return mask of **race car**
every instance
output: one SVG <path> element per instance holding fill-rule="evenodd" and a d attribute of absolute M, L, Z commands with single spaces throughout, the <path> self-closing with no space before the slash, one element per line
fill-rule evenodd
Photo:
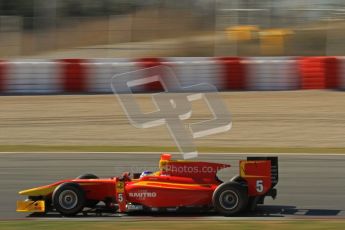
<path fill-rule="evenodd" d="M 100 178 L 92 174 L 85 174 L 74 179 L 62 180 L 52 184 L 22 191 L 18 194 L 28 196 L 27 200 L 17 201 L 17 212 L 24 212 L 39 213 L 58 212 L 65 216 L 73 216 L 94 209 L 110 212 L 128 213 L 140 210 L 160 210 L 169 209 L 180 210 L 188 208 L 193 208 L 199 210 L 213 210 L 221 215 L 228 216 L 237 215 L 246 210 L 254 210 L 257 204 L 263 204 L 265 196 L 270 196 L 274 199 L 278 193 L 274 187 L 278 184 L 278 157 L 249 157 L 245 160 L 239 160 L 239 174 L 226 181 L 222 181 L 216 176 L 219 170 L 230 167 L 230 164 L 179 160 L 172 160 L 171 154 L 162 154 L 159 163 L 159 170 L 155 172 L 148 172 L 136 173 L 132 176 L 127 172 L 118 177 Z"/>

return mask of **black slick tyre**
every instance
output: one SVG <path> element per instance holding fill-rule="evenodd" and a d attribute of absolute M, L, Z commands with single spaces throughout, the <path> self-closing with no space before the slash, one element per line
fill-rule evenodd
<path fill-rule="evenodd" d="M 212 201 L 214 209 L 220 214 L 226 216 L 231 216 L 239 214 L 241 212 L 247 207 L 248 199 L 246 188 L 244 187 L 240 184 L 236 182 L 231 181 L 222 184 L 217 187 L 213 194 Z"/>
<path fill-rule="evenodd" d="M 64 216 L 74 216 L 83 210 L 85 203 L 85 196 L 84 192 L 80 186 L 81 185 L 79 185 L 75 183 L 64 183 L 56 187 L 53 193 L 52 198 L 53 207 L 60 213 Z"/>

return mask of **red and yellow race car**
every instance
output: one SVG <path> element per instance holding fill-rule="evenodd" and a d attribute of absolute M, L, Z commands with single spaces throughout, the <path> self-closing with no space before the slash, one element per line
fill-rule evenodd
<path fill-rule="evenodd" d="M 159 163 L 159 171 L 151 172 L 135 173 L 132 178 L 128 172 L 119 177 L 99 178 L 91 174 L 86 174 L 71 180 L 64 180 L 48 185 L 22 191 L 18 193 L 29 197 L 24 201 L 17 201 L 17 212 L 39 212 L 44 213 L 57 211 L 64 216 L 73 216 L 86 210 L 96 209 L 111 212 L 129 212 L 135 210 L 160 210 L 168 208 L 178 210 L 178 209 L 195 208 L 199 210 L 214 210 L 220 214 L 226 216 L 236 215 L 248 209 L 255 209 L 257 204 L 262 204 L 266 196 L 276 197 L 277 193 L 275 187 L 278 181 L 278 157 L 249 157 L 245 160 L 239 160 L 239 174 L 228 181 L 221 181 L 217 176 L 217 171 L 231 166 L 226 164 L 177 160 L 172 160 L 170 154 L 162 154 Z"/>

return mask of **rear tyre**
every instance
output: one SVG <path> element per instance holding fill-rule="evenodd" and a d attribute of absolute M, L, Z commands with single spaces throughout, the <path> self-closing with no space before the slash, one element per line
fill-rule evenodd
<path fill-rule="evenodd" d="M 248 186 L 247 185 L 246 182 L 247 184 L 246 180 L 244 180 L 241 176 L 237 175 L 236 175 L 229 180 L 232 182 L 236 182 L 244 186 Z"/>
<path fill-rule="evenodd" d="M 85 196 L 84 192 L 80 186 L 78 184 L 74 183 L 64 183 L 56 187 L 53 193 L 52 198 L 53 205 L 56 210 L 64 216 L 74 216 L 83 210 L 83 209 L 85 205 Z"/>
<path fill-rule="evenodd" d="M 256 198 L 254 197 L 250 197 L 248 198 L 247 207 L 244 209 L 247 211 L 254 211 L 256 208 Z M 236 182 L 244 186 L 247 186 L 247 182 L 240 176 L 239 175 L 235 175 L 234 177 L 229 180 L 235 182 Z"/>
<path fill-rule="evenodd" d="M 242 211 L 247 207 L 248 199 L 246 188 L 240 185 L 239 183 L 230 181 L 232 182 L 227 182 L 222 184 L 214 191 L 212 199 L 213 205 L 215 210 L 220 214 L 226 216 L 230 216 L 239 214 Z"/>

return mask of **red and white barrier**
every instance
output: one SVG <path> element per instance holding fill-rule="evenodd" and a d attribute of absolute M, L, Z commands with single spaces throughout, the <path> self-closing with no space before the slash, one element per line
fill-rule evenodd
<path fill-rule="evenodd" d="M 199 57 L 195 58 L 191 57 L 185 57 L 177 58 L 172 57 L 170 58 L 165 58 L 165 64 L 172 68 L 172 69 L 179 80 L 182 87 L 185 87 L 193 85 L 203 83 L 207 83 L 216 86 L 219 90 L 222 86 L 222 79 L 217 76 L 221 76 L 221 69 L 219 64 L 214 60 L 208 57 Z"/>
<path fill-rule="evenodd" d="M 338 88 L 342 90 L 345 90 L 345 57 L 342 57 L 338 58 L 338 60 L 339 64 L 338 62 L 339 74 L 339 79 L 338 77 L 339 81 L 338 82 L 339 86 Z"/>
<path fill-rule="evenodd" d="M 57 66 L 60 72 L 59 73 L 61 83 L 65 92 L 70 93 L 77 93 L 84 92 L 88 91 L 89 87 L 88 82 L 90 71 L 90 65 L 88 61 L 89 60 L 75 59 L 65 59 L 57 61 L 58 65 L 59 66 Z"/>
<path fill-rule="evenodd" d="M 233 57 L 173 57 L 169 58 L 152 58 L 130 59 L 126 58 L 106 59 L 91 59 L 33 60 L 22 60 L 0 61 L 0 94 L 33 94 L 66 93 L 111 93 L 111 79 L 114 75 L 134 71 L 159 65 L 170 66 L 178 78 L 182 86 L 189 86 L 201 83 L 208 83 L 216 86 L 220 91 L 237 90 L 286 90 L 309 89 L 345 89 L 345 57 L 251 57 L 247 58 Z M 162 87 L 157 81 L 137 88 L 134 92 L 149 92 L 162 90 Z"/>
<path fill-rule="evenodd" d="M 299 85 L 298 73 L 297 68 L 297 62 L 294 58 L 286 57 L 265 58 L 259 57 L 261 58 L 249 58 L 246 60 L 247 80 L 246 89 L 253 90 L 294 90 L 298 89 Z"/>
<path fill-rule="evenodd" d="M 115 74 L 119 74 L 128 72 L 132 72 L 138 69 L 135 62 L 133 60 L 124 58 L 117 58 L 115 59 L 95 59 L 89 62 L 89 70 L 90 76 L 87 82 L 89 88 L 88 92 L 97 93 L 108 93 L 112 92 L 111 85 L 111 79 Z"/>
<path fill-rule="evenodd" d="M 304 57 L 299 59 L 299 67 L 301 82 L 301 89 L 334 89 L 339 87 L 339 66 L 338 58 L 334 57 Z"/>
<path fill-rule="evenodd" d="M 247 70 L 245 61 L 241 58 L 237 57 L 218 57 L 220 58 L 216 58 L 220 66 L 217 68 L 220 68 L 220 78 L 219 76 L 220 82 L 218 88 L 220 90 L 245 90 L 247 86 L 247 75 L 248 71 Z"/>
<path fill-rule="evenodd" d="M 58 67 L 57 63 L 52 61 L 46 60 L 14 60 L 6 63 L 4 68 L 6 73 L 5 76 L 1 76 L 5 79 L 4 93 L 17 94 L 38 94 L 53 93 L 64 92 L 63 88 L 61 88 L 60 79 L 58 72 Z"/>
<path fill-rule="evenodd" d="M 0 93 L 3 92 L 7 91 L 7 62 L 3 61 L 0 61 Z"/>

